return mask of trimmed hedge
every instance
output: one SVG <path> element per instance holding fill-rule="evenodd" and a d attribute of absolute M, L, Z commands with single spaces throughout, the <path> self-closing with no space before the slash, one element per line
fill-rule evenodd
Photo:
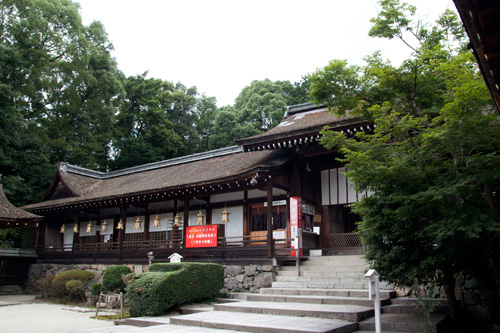
<path fill-rule="evenodd" d="M 102 278 L 103 284 L 103 291 L 109 291 L 113 292 L 118 291 L 124 291 L 126 287 L 122 279 L 122 276 L 131 273 L 131 269 L 127 266 L 121 265 L 114 265 L 108 267 L 105 271 Z"/>
<path fill-rule="evenodd" d="M 136 276 L 132 283 L 127 289 L 131 316 L 155 316 L 162 315 L 173 309 L 185 304 L 211 299 L 216 297 L 223 286 L 224 272 L 223 266 L 216 264 L 194 263 L 160 263 L 151 265 L 148 272 Z"/>
<path fill-rule="evenodd" d="M 65 287 L 66 289 L 69 293 L 70 298 L 74 300 L 84 300 L 85 298 L 85 288 L 84 290 L 85 284 L 80 280 L 71 280 L 67 282 L 66 281 Z"/>
<path fill-rule="evenodd" d="M 52 296 L 59 297 L 65 296 L 69 293 L 66 288 L 66 284 L 68 281 L 75 280 L 81 281 L 84 286 L 88 284 L 95 276 L 92 272 L 84 270 L 72 270 L 66 271 L 61 273 L 55 277 L 52 281 L 54 288 L 54 295 Z"/>

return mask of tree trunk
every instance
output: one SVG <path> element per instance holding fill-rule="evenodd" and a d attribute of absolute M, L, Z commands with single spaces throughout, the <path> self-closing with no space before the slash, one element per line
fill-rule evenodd
<path fill-rule="evenodd" d="M 443 273 L 443 280 L 442 280 L 446 295 L 448 304 L 450 317 L 456 322 L 458 322 L 462 319 L 461 312 L 461 305 L 457 301 L 455 290 L 456 286 L 456 280 L 454 276 L 453 270 L 448 269 L 447 271 Z"/>

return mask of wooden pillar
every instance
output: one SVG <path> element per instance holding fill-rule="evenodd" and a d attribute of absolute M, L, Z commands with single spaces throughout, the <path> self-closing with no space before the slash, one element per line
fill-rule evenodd
<path fill-rule="evenodd" d="M 274 245 L 273 236 L 272 215 L 272 203 L 273 199 L 272 190 L 272 183 L 273 182 L 269 181 L 267 191 L 267 250 L 268 258 L 271 259 L 274 257 Z"/>
<path fill-rule="evenodd" d="M 122 230 L 118 230 L 118 238 L 120 255 L 119 256 L 120 261 L 122 260 L 123 244 L 125 240 L 125 234 L 127 226 L 126 220 L 127 216 L 127 212 L 128 208 L 125 206 L 123 206 L 122 205 L 120 218 L 122 219 L 123 223 L 123 228 Z"/>
<path fill-rule="evenodd" d="M 100 228 L 97 228 L 98 225 L 101 226 L 101 219 L 102 221 L 101 217 L 98 216 L 96 220 L 96 233 L 94 242 L 97 243 L 101 242 L 100 241 Z"/>
<path fill-rule="evenodd" d="M 80 222 L 79 224 L 79 214 L 77 213 L 74 219 L 74 222 L 73 227 L 74 229 L 74 224 L 78 224 L 78 233 L 73 233 L 73 242 L 72 251 L 76 250 L 75 249 L 75 244 L 76 246 L 79 242 Z"/>
<path fill-rule="evenodd" d="M 287 231 L 286 238 L 291 238 L 291 234 L 290 217 L 290 198 L 291 197 L 287 196 L 286 201 L 286 225 Z"/>
<path fill-rule="evenodd" d="M 124 243 L 126 227 L 127 223 L 126 224 L 127 216 L 127 212 L 128 208 L 126 206 L 122 206 L 121 208 L 120 219 L 122 220 L 124 229 L 120 230 L 118 230 L 118 241 L 120 244 L 120 248 L 123 241 Z"/>
<path fill-rule="evenodd" d="M 206 212 L 206 223 L 207 225 L 211 225 L 212 223 L 212 208 L 210 206 L 210 196 L 207 197 Z"/>
<path fill-rule="evenodd" d="M 322 213 L 321 215 L 322 219 L 320 227 L 321 243 L 321 248 L 323 249 L 332 247 L 330 245 L 330 236 L 331 214 L 331 207 L 329 206 L 323 206 L 322 209 Z"/>
<path fill-rule="evenodd" d="M 35 240 L 35 244 L 34 245 L 36 250 L 37 250 L 40 244 L 43 243 L 40 239 L 41 232 L 40 232 L 42 228 L 45 229 L 45 224 L 47 223 L 43 220 L 39 220 L 35 225 L 36 225 L 35 233 L 36 232 Z M 64 238 L 64 235 L 63 236 Z"/>
<path fill-rule="evenodd" d="M 144 241 L 148 241 L 149 240 L 150 222 L 150 213 L 146 213 L 145 215 L 144 224 L 144 232 L 143 239 Z"/>
<path fill-rule="evenodd" d="M 189 218 L 189 200 L 184 200 L 184 212 L 183 231 L 183 255 L 184 259 L 186 259 L 186 234 Z"/>
<path fill-rule="evenodd" d="M 297 196 L 301 197 L 302 195 L 301 182 L 301 163 L 300 159 L 296 158 L 293 162 L 291 173 L 291 181 L 290 188 L 291 196 L 293 197 Z"/>
<path fill-rule="evenodd" d="M 249 224 L 250 216 L 248 201 L 248 191 L 244 191 L 244 195 L 243 212 L 243 236 L 249 236 L 250 232 L 250 228 Z M 245 238 L 243 244 L 246 245 Z"/>

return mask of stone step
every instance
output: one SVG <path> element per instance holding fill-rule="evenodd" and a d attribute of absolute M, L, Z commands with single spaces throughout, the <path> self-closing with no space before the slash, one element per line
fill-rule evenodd
<path fill-rule="evenodd" d="M 368 264 L 363 262 L 336 262 L 332 261 L 316 262 L 306 262 L 308 261 L 300 263 L 300 267 L 317 267 L 321 266 L 330 267 L 349 267 L 356 268 L 356 269 L 360 268 L 364 269 L 368 267 Z M 290 266 L 283 266 L 286 267 L 292 267 Z"/>
<path fill-rule="evenodd" d="M 312 295 L 288 295 L 266 294 L 253 294 L 248 296 L 248 301 L 281 302 L 306 303 L 321 304 L 353 305 L 357 305 L 361 306 L 372 307 L 374 306 L 374 302 L 366 297 L 350 297 L 334 296 Z M 381 305 L 390 305 L 390 298 L 385 298 L 381 300 Z"/>
<path fill-rule="evenodd" d="M 119 325 L 120 326 L 125 325 L 139 327 L 145 327 L 161 325 L 170 323 L 170 317 L 168 316 L 159 316 L 155 317 L 138 317 L 126 318 L 122 320 L 118 321 L 115 321 L 115 325 Z"/>
<path fill-rule="evenodd" d="M 324 275 L 302 276 L 292 276 L 294 275 L 287 276 L 283 276 L 279 275 L 275 277 L 275 282 L 299 282 L 312 281 L 321 282 L 319 281 L 328 282 L 366 282 L 369 280 L 363 276 L 331 276 L 326 274 Z"/>
<path fill-rule="evenodd" d="M 276 281 L 272 282 L 272 288 L 306 288 L 337 289 L 364 289 L 368 290 L 368 281 L 364 282 L 335 282 L 321 281 L 317 282 L 313 281 L 293 282 L 283 282 Z M 380 290 L 394 290 L 393 286 L 385 283 L 380 283 Z"/>
<path fill-rule="evenodd" d="M 239 293 L 231 292 L 230 291 L 229 296 L 232 299 L 243 300 L 247 300 L 247 295 L 251 293 Z"/>
<path fill-rule="evenodd" d="M 218 303 L 224 303 L 239 302 L 244 300 L 242 299 L 225 298 L 217 298 L 216 301 Z"/>
<path fill-rule="evenodd" d="M 310 288 L 261 288 L 260 291 L 261 294 L 291 295 L 310 295 L 329 296 L 352 297 L 368 297 L 368 290 L 362 289 L 326 289 L 318 288 L 314 289 Z M 385 291 L 381 290 L 380 294 L 382 298 L 391 298 L 396 296 L 395 291 Z"/>
<path fill-rule="evenodd" d="M 367 266 L 343 266 L 339 265 L 335 266 L 320 265 L 316 266 L 309 265 L 307 266 L 302 265 L 299 267 L 299 271 L 316 271 L 339 272 L 346 272 L 344 271 L 352 272 L 354 271 L 359 272 L 364 274 L 365 269 L 367 269 Z M 281 266 L 279 270 L 280 271 L 296 271 L 296 267 L 294 266 Z"/>
<path fill-rule="evenodd" d="M 360 255 L 353 255 L 351 256 L 322 256 L 308 257 L 308 260 L 301 261 L 301 265 L 316 265 L 320 263 L 328 265 L 333 264 L 344 264 L 348 265 L 357 264 L 362 264 L 367 265 L 367 261 Z"/>
<path fill-rule="evenodd" d="M 319 318 L 338 319 L 356 322 L 370 317 L 374 315 L 374 309 L 369 307 L 356 305 L 319 304 L 301 303 L 278 303 L 266 302 L 248 301 L 246 302 L 219 304 L 214 305 L 215 312 L 220 311 L 225 311 L 251 313 L 278 315 Z"/>
<path fill-rule="evenodd" d="M 214 307 L 212 306 L 200 304 L 195 304 L 197 305 L 187 305 L 183 306 L 178 309 L 178 312 L 182 314 L 190 314 L 202 312 L 213 311 L 214 309 Z"/>
<path fill-rule="evenodd" d="M 172 324 L 181 325 L 195 326 L 214 329 L 225 329 L 249 332 L 265 333 L 269 332 L 320 333 L 318 332 L 348 333 L 357 330 L 357 323 L 343 320 L 318 318 L 300 317 L 281 315 L 270 315 L 251 313 L 244 313 L 220 311 L 213 311 L 169 318 Z"/>
<path fill-rule="evenodd" d="M 408 298 L 396 298 L 391 300 L 391 304 L 387 306 L 383 306 L 381 310 L 384 313 L 409 314 L 422 314 L 422 308 L 419 304 L 416 299 Z M 440 299 L 430 299 L 433 303 L 433 313 L 448 313 L 449 309 L 446 300 Z"/>
<path fill-rule="evenodd" d="M 299 276 L 340 276 L 344 277 L 347 276 L 364 277 L 365 274 L 364 271 L 356 270 L 335 271 L 329 270 L 322 271 L 318 270 L 305 270 L 299 269 Z M 286 269 L 284 270 L 282 269 L 276 272 L 277 276 L 296 276 L 296 270 Z"/>
<path fill-rule="evenodd" d="M 430 317 L 431 322 L 425 322 L 422 317 L 422 316 L 414 314 L 403 314 L 381 313 L 381 327 L 382 331 L 397 332 L 429 332 L 430 325 L 435 327 L 446 318 L 446 314 L 431 314 Z M 371 317 L 358 323 L 359 331 L 375 331 L 375 318 Z"/>
<path fill-rule="evenodd" d="M 229 330 L 222 330 L 214 328 L 202 328 L 194 326 L 190 326 L 167 324 L 161 324 L 154 327 L 146 328 L 138 328 L 137 326 L 127 325 L 117 325 L 99 329 L 95 329 L 73 332 L 76 333 L 123 333 L 128 332 L 133 333 L 150 332 L 154 332 L 161 333 L 159 332 L 178 333 L 192 332 L 199 333 L 201 332 L 206 333 L 242 333 L 241 331 Z"/>
<path fill-rule="evenodd" d="M 363 257 L 363 255 L 357 254 L 355 255 L 343 255 L 323 256 L 309 256 L 305 262 L 310 261 L 333 261 L 342 262 L 349 261 L 347 262 L 358 261 L 366 261 Z"/>

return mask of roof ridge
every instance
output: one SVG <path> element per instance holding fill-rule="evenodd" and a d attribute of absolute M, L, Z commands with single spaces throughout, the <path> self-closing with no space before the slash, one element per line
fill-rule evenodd
<path fill-rule="evenodd" d="M 64 162 L 60 164 L 60 170 L 63 172 L 68 172 L 81 175 L 99 179 L 107 179 L 140 172 L 176 165 L 227 155 L 243 152 L 242 147 L 236 145 L 209 151 L 183 156 L 161 161 L 149 163 L 120 170 L 105 172 L 96 171 L 67 163 Z"/>

